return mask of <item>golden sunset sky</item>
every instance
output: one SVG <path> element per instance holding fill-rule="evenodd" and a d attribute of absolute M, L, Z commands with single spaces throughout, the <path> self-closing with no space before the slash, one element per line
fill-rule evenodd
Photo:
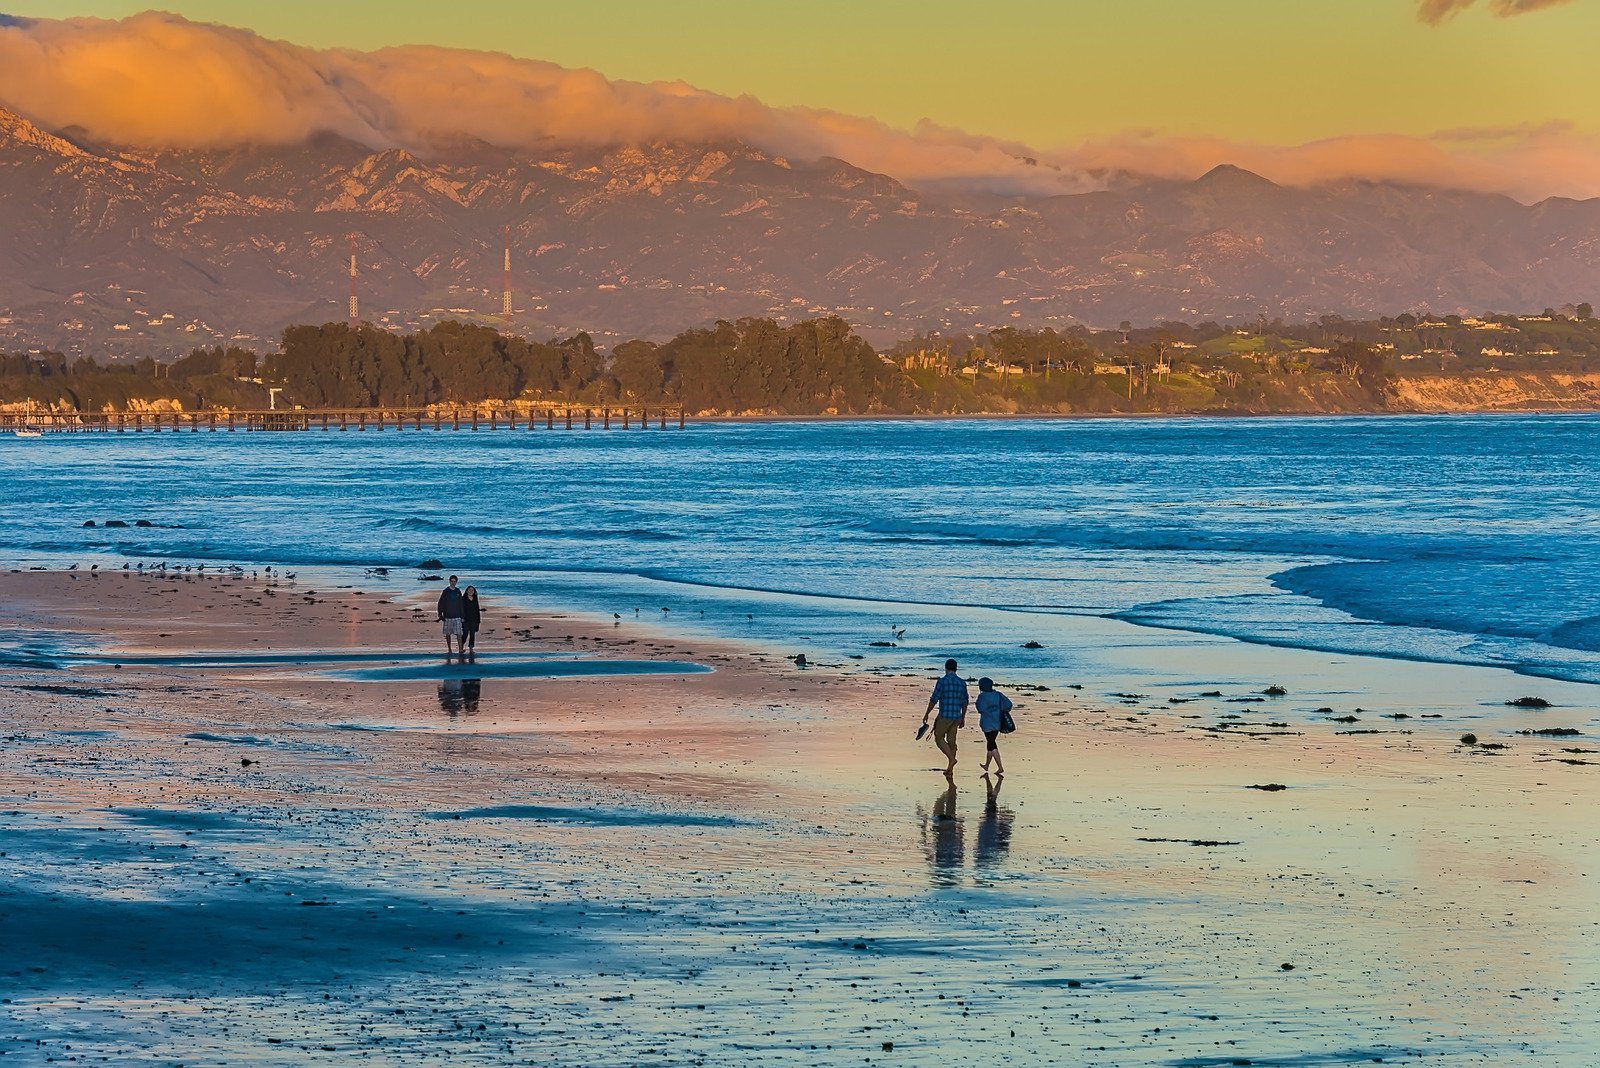
<path fill-rule="evenodd" d="M 771 110 L 808 109 L 880 121 L 896 132 L 938 127 L 1020 146 L 1069 168 L 1123 167 L 1190 175 L 1226 159 L 1292 183 L 1348 174 L 1441 181 L 1522 195 L 1600 195 L 1600 89 L 1591 54 L 1600 34 L 1600 0 L 1022 0 L 887 2 L 876 0 L 811 0 L 806 4 L 716 0 L 614 0 L 608 3 L 333 3 L 305 1 L 175 0 L 165 8 L 195 23 L 217 23 L 313 50 L 375 50 L 405 44 L 496 51 L 632 83 L 680 82 L 723 98 L 753 97 Z M 94 49 L 42 53 L 33 74 L 0 75 L 0 101 L 45 120 L 95 126 L 42 99 L 115 90 L 90 68 L 120 63 L 130 96 L 172 96 L 173 89 L 134 86 L 136 66 L 194 66 L 194 52 L 119 50 L 98 37 Z M 107 0 L 46 4 L 19 0 L 8 12 L 26 19 L 127 18 L 145 5 Z M 916 179 L 931 168 L 896 151 L 873 158 L 874 134 L 823 145 L 829 151 L 866 145 L 864 164 Z M 67 49 L 70 34 L 57 23 L 45 35 L 50 49 Z M 70 85 L 44 87 L 59 69 Z M 4 20 L 0 16 L 0 59 L 6 59 Z"/>
<path fill-rule="evenodd" d="M 722 94 L 753 94 L 769 104 L 826 107 L 909 127 L 922 119 L 1047 146 L 1146 128 L 1164 133 L 1292 143 L 1350 133 L 1428 134 L 1451 128 L 1568 122 L 1600 129 L 1600 80 L 1594 76 L 1593 50 L 1600 37 L 1600 2 L 1575 0 L 1512 17 L 1496 16 L 1490 0 L 1480 0 L 1433 26 L 1424 21 L 1414 0 L 987 0 L 752 2 L 748 0 L 613 0 L 607 3 L 330 3 L 325 0 L 176 0 L 159 6 L 194 20 L 220 22 L 318 48 L 428 44 L 503 51 L 635 80 L 681 80 Z M 15 15 L 124 17 L 150 4 L 85 0 L 73 3 L 13 3 L 5 9 Z"/>

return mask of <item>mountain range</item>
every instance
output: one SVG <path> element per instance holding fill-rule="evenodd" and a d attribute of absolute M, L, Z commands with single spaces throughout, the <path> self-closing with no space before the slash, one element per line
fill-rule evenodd
<path fill-rule="evenodd" d="M 361 318 L 400 329 L 444 318 L 473 318 L 541 338 L 588 330 L 601 346 L 629 337 L 661 337 L 695 324 L 756 314 L 793 320 L 837 313 L 876 340 L 924 331 L 979 332 L 1003 325 L 1035 327 L 1183 319 L 1188 321 L 1538 309 L 1600 296 L 1600 200 L 1550 199 L 1528 206 L 1504 196 L 1355 181 L 1308 188 L 1285 187 L 1228 165 L 1188 182 L 1109 174 L 1101 191 L 1033 197 L 916 189 L 838 159 L 788 160 L 737 141 L 508 150 L 463 140 L 421 156 L 323 134 L 302 144 L 177 151 L 97 143 L 72 130 L 48 131 L 0 107 L 0 349 L 48 348 L 91 355 L 169 354 L 220 342 L 267 348 L 286 325 L 344 319 L 353 234 Z M 513 308 L 509 324 L 500 318 L 504 237 L 509 227 Z"/>

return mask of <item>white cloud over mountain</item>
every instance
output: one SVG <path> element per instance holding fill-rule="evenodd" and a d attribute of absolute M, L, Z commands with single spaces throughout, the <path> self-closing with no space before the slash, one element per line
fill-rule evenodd
<path fill-rule="evenodd" d="M 872 119 L 817 109 L 771 107 L 750 96 L 727 97 L 677 82 L 638 83 L 497 53 L 414 46 L 369 51 L 312 49 L 233 28 L 151 12 L 121 20 L 0 18 L 0 102 L 53 131 L 80 131 L 89 138 L 125 146 L 204 147 L 244 143 L 291 143 L 328 130 L 378 148 L 399 146 L 425 153 L 438 144 L 470 137 L 504 147 L 741 139 L 770 151 L 805 158 L 830 155 L 918 186 L 940 182 L 1006 192 L 1079 192 L 1096 186 L 1110 169 L 1189 179 L 1224 161 L 1245 167 L 1280 182 L 1301 185 L 1342 178 L 1394 180 L 1503 192 L 1528 200 L 1550 195 L 1600 196 L 1600 140 L 1560 124 L 1507 131 L 1451 131 L 1429 138 L 1386 135 L 1346 137 L 1289 146 L 1243 143 L 1217 138 L 1137 135 L 1045 150 L 925 122 L 908 131 Z"/>

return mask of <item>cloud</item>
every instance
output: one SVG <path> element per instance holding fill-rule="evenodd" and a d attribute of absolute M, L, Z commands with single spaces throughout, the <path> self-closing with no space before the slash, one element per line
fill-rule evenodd
<path fill-rule="evenodd" d="M 1477 0 L 1418 0 L 1418 17 L 1430 25 L 1438 25 L 1474 4 Z M 1490 0 L 1490 10 L 1497 17 L 1505 18 L 1567 3 L 1572 0 Z"/>
<path fill-rule="evenodd" d="M 831 155 L 911 181 L 933 178 L 982 180 L 999 188 L 1062 190 L 1074 186 L 1072 176 L 1041 176 L 1016 145 L 932 128 L 910 133 L 867 118 L 805 108 L 772 108 L 751 97 L 724 97 L 681 83 L 637 83 L 497 53 L 411 46 L 369 52 L 310 49 L 237 29 L 151 12 L 120 21 L 19 19 L 0 24 L 0 101 L 50 130 L 78 129 L 91 138 L 113 144 L 155 147 L 198 147 L 255 142 L 288 144 L 328 130 L 376 148 L 403 147 L 423 152 L 448 140 L 471 138 L 510 148 L 545 144 L 600 145 L 658 140 L 716 141 L 739 138 L 775 152 L 811 157 Z"/>
<path fill-rule="evenodd" d="M 1547 195 L 1600 196 L 1600 146 L 1595 137 L 1558 125 L 1487 131 L 1447 131 L 1434 137 L 1354 136 L 1287 146 L 1138 133 L 1048 151 L 924 122 L 908 131 L 872 119 L 812 108 L 773 108 L 752 97 L 719 96 L 680 82 L 637 83 L 497 53 L 411 46 L 369 52 L 311 49 L 237 29 L 151 12 L 121 20 L 0 18 L 0 102 L 54 132 L 75 130 L 94 140 L 130 147 L 208 147 L 251 143 L 293 143 L 327 130 L 376 148 L 402 147 L 425 154 L 453 140 L 472 138 L 513 149 L 670 141 L 710 142 L 737 139 L 794 159 L 832 156 L 920 187 L 949 186 L 1005 193 L 1068 193 L 1101 187 L 1112 170 L 1190 179 L 1223 162 L 1244 166 L 1278 182 L 1305 185 L 1346 177 L 1437 184 L 1537 199 Z M 1495 11 L 1530 8 L 1553 0 L 1490 0 Z"/>
<path fill-rule="evenodd" d="M 1287 185 L 1308 186 L 1349 179 L 1426 185 L 1508 195 L 1528 203 L 1554 195 L 1582 199 L 1600 196 L 1600 137 L 1579 133 L 1566 124 L 1554 123 L 1515 128 L 1443 131 L 1430 137 L 1384 134 L 1344 136 L 1285 146 L 1217 139 L 1136 135 L 1091 142 L 1052 154 L 1060 166 L 1092 172 L 1121 171 L 1177 179 L 1191 179 L 1220 164 L 1230 163 Z"/>

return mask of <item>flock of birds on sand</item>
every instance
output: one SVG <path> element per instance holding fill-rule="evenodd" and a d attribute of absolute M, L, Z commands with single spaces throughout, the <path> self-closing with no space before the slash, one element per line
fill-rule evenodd
<path fill-rule="evenodd" d="M 160 574 L 175 573 L 212 573 L 243 577 L 247 575 L 254 580 L 264 576 L 270 580 L 295 580 L 298 573 L 277 569 L 270 565 L 260 569 L 247 569 L 237 565 L 175 564 L 170 565 L 165 562 L 148 564 L 141 562 L 136 564 L 124 563 L 120 570 Z M 79 563 L 73 563 L 64 570 L 74 572 L 79 571 Z M 100 571 L 100 565 L 92 564 L 87 571 L 94 573 Z"/>
<path fill-rule="evenodd" d="M 170 573 L 204 573 L 209 571 L 241 578 L 247 575 L 252 579 L 260 579 L 263 575 L 269 580 L 295 580 L 298 573 L 276 569 L 270 565 L 257 569 L 246 569 L 238 565 L 176 564 L 170 565 L 165 562 L 148 564 L 141 562 L 136 564 L 124 563 L 121 570 L 163 574 Z M 388 577 L 391 568 L 383 566 L 364 568 L 365 574 L 375 577 Z M 907 629 L 892 623 L 890 629 L 896 643 L 903 639 Z M 619 626 L 623 617 L 621 613 L 613 612 L 614 626 Z M 659 609 L 664 617 L 670 615 L 671 609 L 664 606 Z M 65 569 L 70 572 L 79 570 L 79 564 L 73 563 Z M 97 572 L 101 569 L 97 563 L 89 567 L 89 572 Z M 746 613 L 747 620 L 753 622 L 755 618 L 754 613 Z M 640 615 L 641 609 L 636 607 L 633 611 L 636 618 Z M 703 618 L 706 613 L 701 609 L 698 614 Z"/>

